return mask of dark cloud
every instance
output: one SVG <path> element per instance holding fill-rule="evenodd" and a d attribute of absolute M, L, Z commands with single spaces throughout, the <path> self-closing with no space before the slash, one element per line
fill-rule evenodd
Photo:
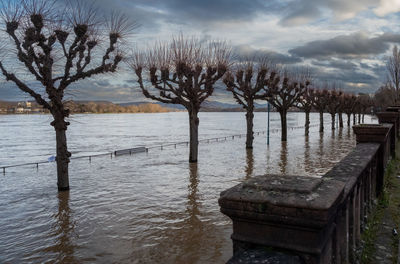
<path fill-rule="evenodd" d="M 363 72 L 362 69 L 350 70 L 343 70 L 339 68 L 335 69 L 330 69 L 322 67 L 318 67 L 312 66 L 311 69 L 312 72 L 315 77 L 316 83 L 331 82 L 336 82 L 342 85 L 342 90 L 350 92 L 357 92 L 372 93 L 378 89 L 382 81 L 379 75 L 371 74 Z"/>
<path fill-rule="evenodd" d="M 302 61 L 302 59 L 296 56 L 284 54 L 269 50 L 259 49 L 255 49 L 248 45 L 238 45 L 233 48 L 233 51 L 234 57 L 241 58 L 241 57 L 252 58 L 264 57 L 264 56 L 270 59 L 273 63 L 286 64 L 291 64 L 298 63 Z"/>
<path fill-rule="evenodd" d="M 322 61 L 318 60 L 315 60 L 311 62 L 313 65 L 318 66 L 329 68 L 334 68 L 344 70 L 356 70 L 358 67 L 359 66 L 355 63 L 350 61 L 336 60 L 326 60 Z"/>
<path fill-rule="evenodd" d="M 349 58 L 362 57 L 381 54 L 387 51 L 390 47 L 389 43 L 400 43 L 400 34 L 388 33 L 383 34 L 377 37 L 369 37 L 368 34 L 362 32 L 359 32 L 348 35 L 342 35 L 326 40 L 320 40 L 309 42 L 302 46 L 289 50 L 289 53 L 295 56 L 306 58 L 313 58 L 336 57 Z"/>
<path fill-rule="evenodd" d="M 261 13 L 272 12 L 280 9 L 280 1 L 269 1 L 255 0 L 251 1 L 243 0 L 205 0 L 201 1 L 195 0 L 171 0 L 167 1 L 161 0 L 122 0 L 118 1 L 100 0 L 96 0 L 95 3 L 98 8 L 106 14 L 112 10 L 119 11 L 127 14 L 133 19 L 143 25 L 139 31 L 147 34 L 149 30 L 153 33 L 158 32 L 162 24 L 169 23 L 180 25 L 194 25 L 197 27 L 201 24 L 219 21 L 240 20 L 252 20 L 257 14 Z M 64 0 L 65 3 L 71 0 Z"/>
<path fill-rule="evenodd" d="M 361 11 L 367 9 L 371 7 L 375 7 L 379 5 L 379 1 L 375 0 L 359 0 L 355 1 L 343 0 L 295 0 L 288 2 L 284 10 L 285 15 L 280 19 L 280 24 L 286 26 L 296 26 L 308 23 L 315 20 L 320 19 L 325 11 L 330 11 L 336 20 L 341 20 L 351 18 Z"/>

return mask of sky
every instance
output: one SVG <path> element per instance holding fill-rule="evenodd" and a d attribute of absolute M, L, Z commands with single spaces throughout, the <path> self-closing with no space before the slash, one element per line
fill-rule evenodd
<path fill-rule="evenodd" d="M 225 40 L 231 45 L 234 52 L 241 55 L 267 55 L 275 61 L 290 67 L 305 66 L 309 67 L 317 81 L 336 81 L 341 83 L 344 90 L 356 93 L 374 93 L 386 79 L 385 61 L 390 54 L 394 45 L 400 45 L 400 0 L 246 0 L 112 0 L 94 0 L 95 5 L 104 12 L 112 10 L 125 13 L 141 25 L 129 39 L 131 48 L 140 49 L 158 41 L 168 40 L 174 35 L 182 34 L 206 40 Z M 77 100 L 102 100 L 116 102 L 146 101 L 137 86 L 134 72 L 122 66 L 119 73 L 81 81 L 73 86 L 67 93 L 67 97 Z M 25 100 L 30 98 L 9 83 L 0 82 L 0 100 Z M 234 102 L 229 93 L 225 92 L 221 85 L 215 92 L 211 99 L 223 102 Z"/>

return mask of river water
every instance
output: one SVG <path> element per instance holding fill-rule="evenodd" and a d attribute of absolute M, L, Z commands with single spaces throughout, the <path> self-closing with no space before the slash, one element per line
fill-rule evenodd
<path fill-rule="evenodd" d="M 348 127 L 331 132 L 330 124 L 326 124 L 326 133 L 319 134 L 317 126 L 311 128 L 310 137 L 304 137 L 304 128 L 296 128 L 304 125 L 304 113 L 290 113 L 288 120 L 288 141 L 281 144 L 279 128 L 280 124 L 278 113 L 271 113 L 271 124 L 270 145 L 266 146 L 266 134 L 256 135 L 253 151 L 245 151 L 245 137 L 200 144 L 198 164 L 188 164 L 188 148 L 184 145 L 159 149 L 151 149 L 146 153 L 115 157 L 105 156 L 73 160 L 70 164 L 70 191 L 58 193 L 56 186 L 56 168 L 54 163 L 40 164 L 38 169 L 34 166 L 7 168 L 6 173 L 0 176 L 0 263 L 217 263 L 225 263 L 232 254 L 231 231 L 231 220 L 220 213 L 217 201 L 220 192 L 250 177 L 267 173 L 321 176 L 346 155 L 355 145 L 355 137 Z M 72 117 L 68 133 L 68 144 L 73 157 L 96 154 L 140 146 L 151 146 L 188 140 L 188 127 L 187 112 L 153 114 L 130 114 L 76 115 Z M 55 153 L 55 134 L 50 125 L 51 117 L 47 115 L 0 115 L 0 166 L 46 160 Z M 200 113 L 200 139 L 246 133 L 244 113 Z M 266 113 L 255 113 L 255 131 L 266 131 Z M 319 119 L 317 114 L 311 114 L 311 125 L 318 125 Z M 366 116 L 366 122 L 377 122 Z"/>

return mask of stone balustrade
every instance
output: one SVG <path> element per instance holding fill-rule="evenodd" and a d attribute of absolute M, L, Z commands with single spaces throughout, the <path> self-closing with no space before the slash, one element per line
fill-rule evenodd
<path fill-rule="evenodd" d="M 219 201 L 221 212 L 232 218 L 233 226 L 233 232 L 232 236 L 234 256 L 227 263 L 263 263 L 321 263 L 325 264 L 336 263 L 356 263 L 356 251 L 360 246 L 360 236 L 370 212 L 378 195 L 382 192 L 384 181 L 384 172 L 390 156 L 394 156 L 398 123 L 399 119 L 385 113 L 379 116 L 391 116 L 390 122 L 386 123 L 380 117 L 381 125 L 358 125 L 353 127 L 356 137 L 357 144 L 353 151 L 349 154 L 322 177 L 278 175 L 268 175 L 255 177 L 222 192 Z"/>

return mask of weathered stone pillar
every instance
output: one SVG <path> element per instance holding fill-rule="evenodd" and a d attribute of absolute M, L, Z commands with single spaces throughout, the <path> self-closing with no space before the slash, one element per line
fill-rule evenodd
<path fill-rule="evenodd" d="M 328 264 L 333 263 L 335 256 L 343 254 L 337 252 L 337 241 L 343 238 L 335 238 L 336 230 L 337 211 L 343 196 L 345 183 L 328 177 L 321 178 L 298 176 L 267 175 L 253 178 L 245 182 L 235 186 L 221 193 L 219 203 L 222 212 L 231 218 L 233 222 L 233 232 L 232 236 L 234 253 L 234 258 L 250 249 L 260 247 L 271 247 L 275 251 L 288 251 L 300 257 L 303 263 L 321 263 Z M 339 224 L 340 228 L 339 233 L 343 233 L 343 229 L 347 224 L 347 217 L 345 212 Z M 346 259 L 346 249 L 342 257 Z"/>
<path fill-rule="evenodd" d="M 393 105 L 395 106 L 390 106 L 385 110 L 388 112 L 394 112 L 398 114 L 397 121 L 397 130 L 396 128 L 397 132 L 397 136 L 400 137 L 400 106 L 398 105 Z"/>
<path fill-rule="evenodd" d="M 370 143 L 374 142 L 376 143 L 380 143 L 380 147 L 378 152 L 376 177 L 376 195 L 380 194 L 382 190 L 384 181 L 384 170 L 389 160 L 390 152 L 390 140 L 389 136 L 394 124 L 386 124 L 366 124 L 353 126 L 353 130 L 356 135 L 356 139 L 357 143 Z"/>
<path fill-rule="evenodd" d="M 395 154 L 396 144 L 398 132 L 399 120 L 399 113 L 397 112 L 379 112 L 378 114 L 377 112 L 378 119 L 380 124 L 388 123 L 389 124 L 393 124 L 393 130 L 392 130 L 390 135 L 391 147 L 391 155 L 394 156 Z"/>

